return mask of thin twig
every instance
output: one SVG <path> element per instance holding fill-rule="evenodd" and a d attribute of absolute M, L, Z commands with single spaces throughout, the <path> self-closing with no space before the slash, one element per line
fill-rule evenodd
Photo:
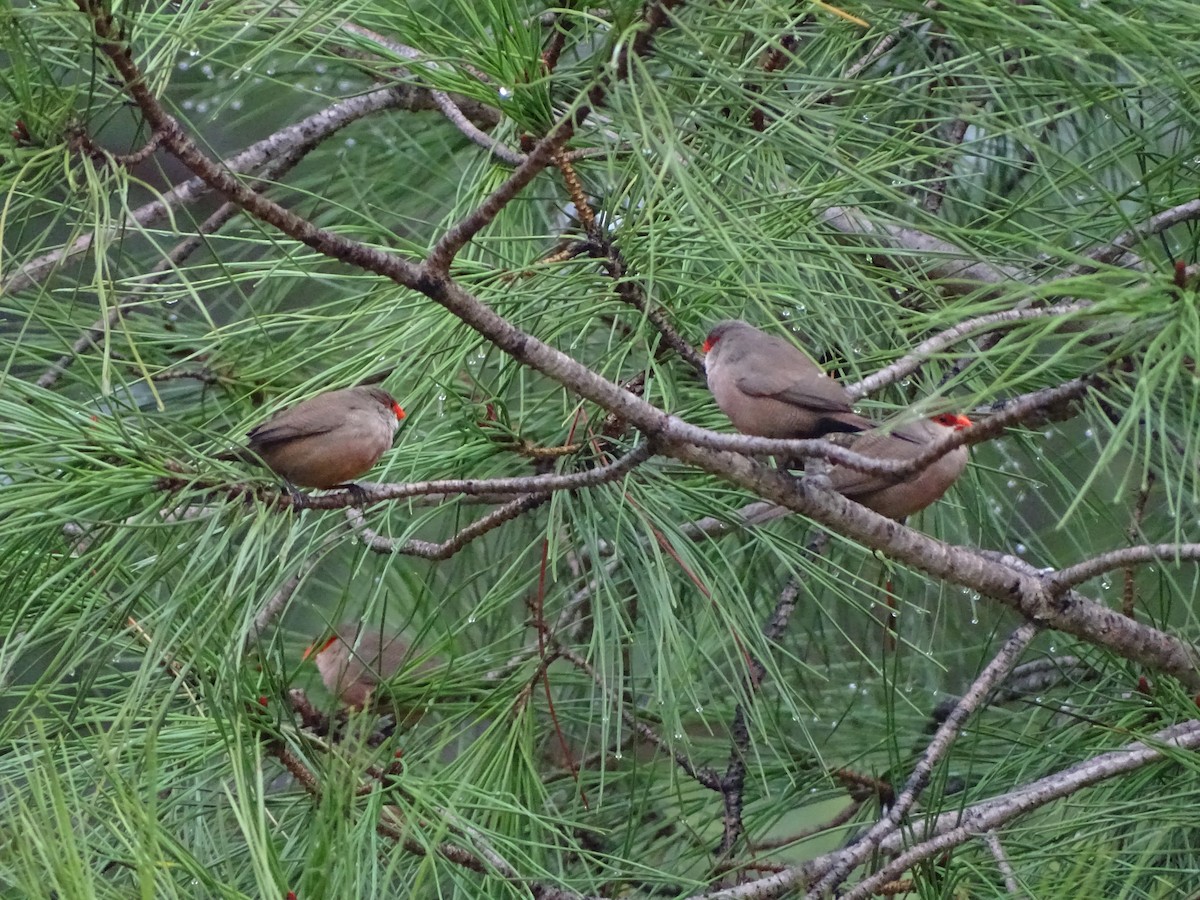
<path fill-rule="evenodd" d="M 902 19 L 897 29 L 881 38 L 868 52 L 845 69 L 842 76 L 845 81 L 855 78 L 866 68 L 875 62 L 895 46 L 904 31 L 908 30 L 922 17 L 923 13 L 915 12 L 907 15 Z M 924 7 L 925 11 L 933 11 L 938 5 L 938 0 L 926 0 Z"/>
<path fill-rule="evenodd" d="M 933 167 L 936 177 L 929 184 L 922 202 L 922 208 L 931 215 L 936 214 L 941 208 L 945 200 L 950 176 L 953 172 L 954 156 L 950 149 L 960 146 L 967 132 L 969 123 L 965 117 L 960 117 L 950 122 L 946 129 L 945 145 L 948 149 L 941 159 L 935 162 Z"/>
<path fill-rule="evenodd" d="M 1178 544 L 1158 544 L 1116 549 L 1060 570 L 1047 578 L 1047 588 L 1054 596 L 1071 588 L 1109 571 L 1127 566 L 1165 560 L 1175 561 L 1188 560 L 1200 560 L 1200 543 L 1182 543 Z"/>
<path fill-rule="evenodd" d="M 475 144 L 487 150 L 495 157 L 515 167 L 525 161 L 525 155 L 513 150 L 475 126 L 464 114 L 449 94 L 438 90 L 431 90 L 431 96 L 445 117 L 465 136 Z"/>
<path fill-rule="evenodd" d="M 549 13 L 551 21 L 543 23 L 552 30 L 551 38 L 540 56 L 545 74 L 552 74 L 557 67 L 562 52 L 565 47 L 567 36 L 574 23 L 574 17 L 566 15 L 560 12 Z"/>
<path fill-rule="evenodd" d="M 468 139 L 487 150 L 499 159 L 512 165 L 518 165 L 524 161 L 524 155 L 513 150 L 489 135 L 468 118 L 461 107 L 462 100 L 440 90 L 429 88 L 430 96 L 443 115 Z M 434 67 L 438 65 L 413 48 L 372 30 L 351 22 L 343 22 L 338 26 L 341 30 L 367 40 L 403 58 Z M 391 71 L 397 74 L 407 71 L 398 67 Z"/>
<path fill-rule="evenodd" d="M 1154 472 L 1147 472 L 1144 483 L 1139 487 L 1135 504 L 1126 533 L 1127 540 L 1132 544 L 1140 534 L 1148 500 L 1155 481 Z M 1122 610 L 1126 616 L 1131 617 L 1135 616 L 1135 572 L 1132 564 L 1127 564 L 1124 568 L 1123 577 Z"/>
<path fill-rule="evenodd" d="M 603 241 L 597 246 L 593 256 L 600 260 L 610 278 L 614 281 L 618 297 L 624 302 L 640 312 L 660 334 L 666 347 L 675 352 L 694 371 L 702 375 L 705 371 L 703 358 L 696 348 L 679 333 L 668 319 L 662 308 L 649 300 L 641 286 L 628 276 L 627 265 L 622 255 L 610 241 Z"/>
<path fill-rule="evenodd" d="M 283 491 L 273 492 L 244 483 L 230 484 L 214 479 L 186 478 L 184 473 L 174 476 L 164 476 L 158 480 L 159 490 L 170 491 L 200 488 L 236 500 L 250 497 L 279 508 L 322 509 L 343 509 L 408 498 L 421 498 L 428 505 L 439 505 L 456 498 L 468 498 L 481 503 L 496 504 L 508 502 L 514 494 L 543 493 L 597 486 L 621 478 L 653 455 L 650 444 L 643 443 L 613 462 L 580 472 L 492 479 L 451 479 L 420 482 L 388 483 L 358 482 L 355 490 L 318 494 L 291 494 Z"/>
<path fill-rule="evenodd" d="M 347 519 L 355 534 L 375 553 L 409 555 L 432 560 L 443 560 L 448 559 L 472 541 L 548 501 L 551 495 L 543 493 L 522 496 L 477 519 L 443 542 L 431 542 L 414 539 L 403 541 L 385 537 L 367 526 L 362 510 L 353 507 L 346 510 Z"/>
<path fill-rule="evenodd" d="M 1090 250 L 1087 254 L 1090 261 L 1099 265 L 1116 263 L 1136 243 L 1146 238 L 1159 234 L 1166 229 L 1185 222 L 1194 221 L 1200 217 L 1200 199 L 1193 199 L 1156 214 L 1129 229 L 1108 243 Z M 1089 273 L 1096 270 L 1096 266 L 1089 263 L 1078 263 L 1064 270 L 1060 277 L 1069 278 Z"/>
<path fill-rule="evenodd" d="M 295 573 L 287 578 L 257 613 L 251 628 L 247 633 L 243 642 L 243 650 L 248 651 L 260 640 L 264 631 L 282 612 L 299 586 L 328 551 L 332 549 L 340 540 L 340 536 L 336 532 L 327 535 L 322 541 L 310 554 L 306 556 Z"/>
<path fill-rule="evenodd" d="M 156 151 L 161 141 L 161 137 L 154 133 L 145 144 L 136 151 L 124 154 L 114 153 L 95 143 L 91 136 L 81 126 L 70 129 L 68 136 L 68 145 L 71 149 L 116 167 L 131 168 L 145 161 Z"/>
<path fill-rule="evenodd" d="M 746 760 L 750 739 L 745 702 L 738 702 L 730 728 L 731 744 L 726 772 L 720 781 L 723 807 L 723 835 L 717 850 L 718 859 L 727 862 L 744 831 L 742 814 L 744 799 Z M 777 642 L 786 630 L 799 595 L 800 583 L 798 576 L 792 576 L 784 587 L 763 630 L 767 644 Z M 756 658 L 746 653 L 747 673 L 744 688 L 747 697 L 752 698 L 760 689 L 766 674 L 766 667 Z"/>
<path fill-rule="evenodd" d="M 1021 423 L 1047 408 L 1059 408 L 1081 397 L 1096 384 L 1094 377 L 1083 377 L 1066 382 L 1056 387 L 1039 391 L 1013 400 L 983 422 L 947 434 L 931 441 L 924 451 L 908 459 L 879 460 L 869 467 L 864 467 L 856 460 L 842 464 L 855 470 L 900 478 L 923 469 L 955 448 L 977 444 L 998 436 L 1008 427 Z"/>
<path fill-rule="evenodd" d="M 651 444 L 644 442 L 612 462 L 579 472 L 489 479 L 458 479 L 386 484 L 360 484 L 357 491 L 293 497 L 282 493 L 280 499 L 282 505 L 293 504 L 300 508 L 335 509 L 383 502 L 430 494 L 445 495 L 493 495 L 543 493 L 594 487 L 619 479 L 653 456 Z"/>
<path fill-rule="evenodd" d="M 939 333 L 924 341 L 901 358 L 859 382 L 846 385 L 846 390 L 856 399 L 872 394 L 914 373 L 931 357 L 964 339 L 1004 323 L 1025 321 L 1042 318 L 1061 317 L 1068 319 L 1078 313 L 1085 312 L 1094 305 L 1089 300 L 1042 307 L 1017 309 L 988 314 L 966 320 Z"/>
<path fill-rule="evenodd" d="M 1005 883 L 1006 890 L 1011 894 L 1017 894 L 1021 893 L 1014 871 L 997 834 L 994 830 L 988 830 L 982 837 L 983 842 L 987 845 L 997 863 L 997 867 L 1001 873 Z"/>
<path fill-rule="evenodd" d="M 1071 654 L 1043 659 L 1035 660 L 1014 668 L 1010 675 L 986 700 L 986 705 L 992 706 L 1040 695 L 1069 679 L 1074 683 L 1100 678 L 1100 671 Z M 959 704 L 961 697 L 951 695 L 943 698 L 929 714 L 934 727 L 945 720 Z"/>
<path fill-rule="evenodd" d="M 706 516 L 680 526 L 679 530 L 682 536 L 693 541 L 699 541 L 705 538 L 717 537 L 747 528 L 759 526 L 790 514 L 789 510 L 768 501 L 757 501 L 720 516 Z"/>
<path fill-rule="evenodd" d="M 841 810 L 826 821 L 783 837 L 766 839 L 749 843 L 749 849 L 754 852 L 768 851 L 795 844 L 814 836 L 842 826 L 852 820 L 862 808 L 863 800 L 853 800 Z"/>

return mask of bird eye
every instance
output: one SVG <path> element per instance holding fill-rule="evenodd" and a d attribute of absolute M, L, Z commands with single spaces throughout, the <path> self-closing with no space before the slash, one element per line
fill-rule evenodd
<path fill-rule="evenodd" d="M 717 342 L 718 338 L 711 333 L 705 340 L 702 346 L 702 352 L 706 353 L 710 352 L 712 348 Z"/>

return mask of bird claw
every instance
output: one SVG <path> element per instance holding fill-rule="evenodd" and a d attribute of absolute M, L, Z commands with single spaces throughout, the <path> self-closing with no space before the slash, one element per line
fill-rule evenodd
<path fill-rule="evenodd" d="M 354 482 L 337 485 L 336 488 L 345 490 L 351 496 L 354 506 L 361 507 L 367 502 L 367 494 L 364 488 L 358 484 Z"/>
<path fill-rule="evenodd" d="M 293 484 L 285 480 L 283 483 L 283 488 L 291 499 L 293 507 L 300 508 L 304 503 L 306 495 L 302 492 Z"/>

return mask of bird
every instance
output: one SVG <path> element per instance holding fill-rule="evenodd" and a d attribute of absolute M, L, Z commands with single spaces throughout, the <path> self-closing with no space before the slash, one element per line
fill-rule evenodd
<path fill-rule="evenodd" d="M 930 505 L 942 496 L 964 471 L 968 456 L 968 448 L 962 444 L 926 466 L 899 479 L 883 475 L 859 472 L 843 466 L 833 465 L 828 474 L 834 490 L 885 517 L 900 520 Z M 946 435 L 970 427 L 971 421 L 964 414 L 944 413 L 893 428 L 875 427 L 850 439 L 846 447 L 862 455 L 883 460 L 903 460 L 917 457 Z"/>
<path fill-rule="evenodd" d="M 813 438 L 832 433 L 860 432 L 871 428 L 871 421 L 853 411 L 850 394 L 794 344 L 739 320 L 724 320 L 712 328 L 703 344 L 707 382 L 717 404 L 740 433 L 771 438 Z"/>
<path fill-rule="evenodd" d="M 374 386 L 358 386 L 321 393 L 280 412 L 247 433 L 248 443 L 245 448 L 220 455 L 218 459 L 236 459 L 263 464 L 291 486 L 327 489 L 352 486 L 353 480 L 369 471 L 390 447 L 405 412 L 388 391 Z"/>
<path fill-rule="evenodd" d="M 410 655 L 409 645 L 397 635 L 351 623 L 339 625 L 322 644 L 314 650 L 315 645 L 306 649 L 304 658 L 313 657 L 325 687 L 345 706 L 360 710 L 369 705 L 376 688 L 396 675 Z M 428 661 L 417 670 L 430 668 L 433 664 Z"/>

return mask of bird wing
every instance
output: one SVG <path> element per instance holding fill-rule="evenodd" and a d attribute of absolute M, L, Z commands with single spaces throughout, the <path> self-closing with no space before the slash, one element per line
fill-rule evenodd
<path fill-rule="evenodd" d="M 920 423 L 914 422 L 897 428 L 889 432 L 875 430 L 852 441 L 848 448 L 864 456 L 881 459 L 898 460 L 910 459 L 920 454 L 928 445 L 930 437 Z M 835 489 L 844 495 L 852 498 L 858 495 L 875 491 L 892 484 L 899 483 L 877 474 L 860 472 L 843 466 L 836 466 L 831 474 Z"/>
<path fill-rule="evenodd" d="M 292 409 L 282 411 L 273 418 L 251 430 L 247 435 L 251 446 L 263 447 L 304 437 L 308 437 L 327 433 L 339 427 L 344 420 L 344 411 L 327 407 L 309 408 L 296 407 Z"/>
<path fill-rule="evenodd" d="M 790 374 L 760 362 L 747 359 L 743 361 L 744 371 L 737 377 L 735 382 L 738 388 L 747 395 L 769 397 L 791 405 L 821 412 L 848 412 L 852 408 L 844 388 L 833 379 L 818 372 L 815 366 L 811 377 L 799 381 Z"/>
<path fill-rule="evenodd" d="M 822 412 L 849 412 L 852 408 L 842 387 L 827 376 L 821 376 L 817 381 L 805 385 L 793 384 L 773 394 L 775 398 L 793 405 L 801 406 Z"/>

